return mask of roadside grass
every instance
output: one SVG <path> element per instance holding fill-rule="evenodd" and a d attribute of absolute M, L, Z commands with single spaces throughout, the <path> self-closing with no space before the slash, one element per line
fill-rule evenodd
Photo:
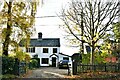
<path fill-rule="evenodd" d="M 6 75 L 1 75 L 1 78 L 8 78 L 6 79 L 10 78 L 8 79 L 12 78 L 16 78 L 18 76 L 10 74 L 4 74 Z"/>

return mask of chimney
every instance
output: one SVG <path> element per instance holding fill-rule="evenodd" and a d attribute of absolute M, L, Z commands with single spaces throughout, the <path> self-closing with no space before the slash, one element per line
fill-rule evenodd
<path fill-rule="evenodd" d="M 42 33 L 40 31 L 38 34 L 38 39 L 42 39 Z"/>

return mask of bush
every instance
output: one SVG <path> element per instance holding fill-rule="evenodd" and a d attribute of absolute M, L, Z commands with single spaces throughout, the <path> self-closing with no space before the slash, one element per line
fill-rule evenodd
<path fill-rule="evenodd" d="M 82 54 L 82 64 L 89 64 L 90 62 L 90 53 L 86 54 Z"/>
<path fill-rule="evenodd" d="M 28 67 L 28 65 L 26 65 L 25 61 L 20 62 L 18 58 L 9 57 L 7 56 L 3 56 L 2 59 L 2 75 L 6 77 L 8 76 L 9 78 L 9 75 L 7 74 L 10 74 L 10 76 L 13 75 L 14 75 L 18 76 L 23 74 L 26 73 L 26 67 Z M 7 76 L 5 76 L 6 74 Z"/>
<path fill-rule="evenodd" d="M 15 59 L 12 57 L 3 56 L 2 59 L 2 74 L 12 74 L 14 70 Z"/>
<path fill-rule="evenodd" d="M 31 59 L 29 64 L 29 68 L 32 69 L 37 68 L 38 64 L 38 61 L 35 59 Z"/>
<path fill-rule="evenodd" d="M 37 60 L 37 68 L 41 67 L 40 66 L 40 58 L 31 58 Z"/>

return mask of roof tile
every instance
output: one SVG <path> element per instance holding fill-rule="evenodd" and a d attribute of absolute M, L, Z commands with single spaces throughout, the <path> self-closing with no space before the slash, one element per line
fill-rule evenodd
<path fill-rule="evenodd" d="M 28 46 L 41 47 L 60 47 L 60 38 L 43 38 L 41 39 L 30 39 L 30 45 Z M 25 40 L 23 40 L 20 42 L 20 46 L 24 46 L 24 44 L 23 44 Z"/>

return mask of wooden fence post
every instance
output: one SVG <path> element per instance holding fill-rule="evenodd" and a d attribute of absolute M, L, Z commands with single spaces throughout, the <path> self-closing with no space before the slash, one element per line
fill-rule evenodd
<path fill-rule="evenodd" d="M 105 73 L 107 71 L 106 66 L 106 62 L 105 65 Z"/>
<path fill-rule="evenodd" d="M 120 71 L 120 63 L 118 63 L 118 71 Z"/>
<path fill-rule="evenodd" d="M 14 74 L 19 76 L 19 62 L 18 58 L 15 58 L 14 71 L 15 71 Z"/>

